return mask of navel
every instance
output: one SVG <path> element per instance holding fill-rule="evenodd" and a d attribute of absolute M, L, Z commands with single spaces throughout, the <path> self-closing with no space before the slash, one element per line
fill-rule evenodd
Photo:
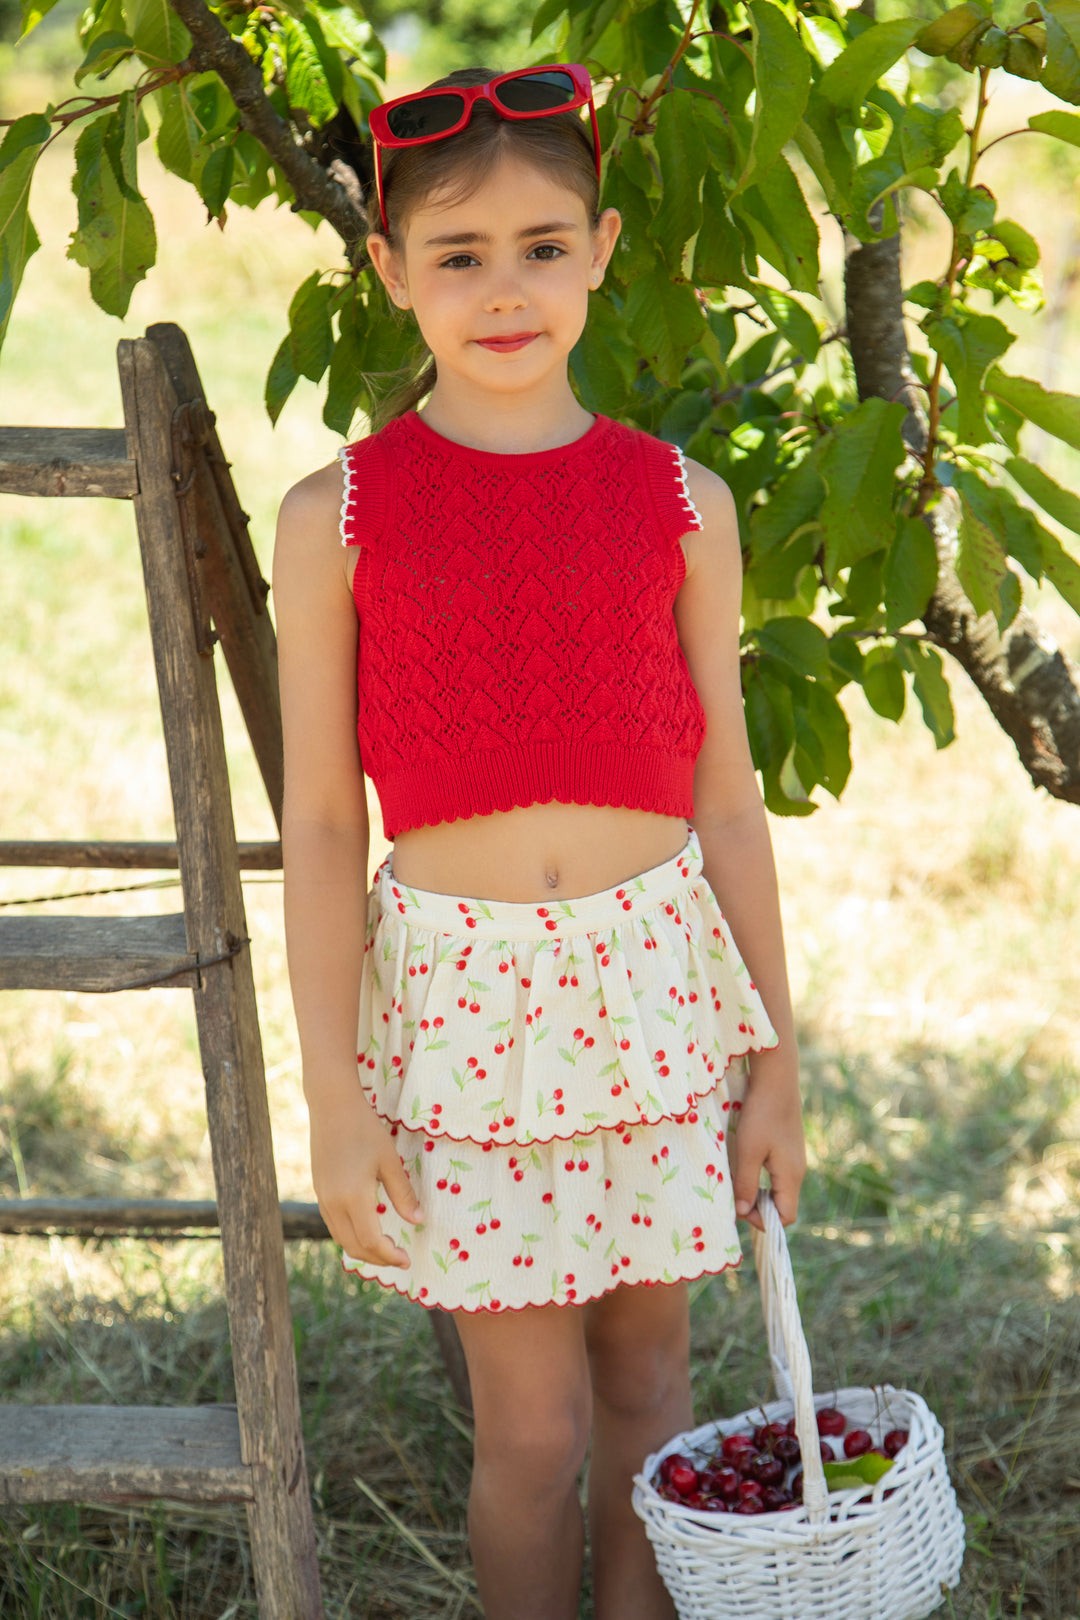
<path fill-rule="evenodd" d="M 553 868 L 548 868 L 545 873 L 545 879 L 549 887 L 553 889 L 557 887 L 559 882 L 559 874 L 557 869 Z"/>

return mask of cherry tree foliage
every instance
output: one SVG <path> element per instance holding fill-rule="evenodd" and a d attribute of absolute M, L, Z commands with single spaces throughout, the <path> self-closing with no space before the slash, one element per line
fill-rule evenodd
<path fill-rule="evenodd" d="M 955 735 L 945 654 L 966 668 L 1038 786 L 1080 803 L 1080 674 L 1023 605 L 1029 582 L 1047 581 L 1080 614 L 1080 565 L 1056 530 L 1080 535 L 1080 496 L 1052 480 L 1028 452 L 1029 424 L 1080 451 L 1080 398 L 1047 389 L 1011 368 L 1008 309 L 1041 309 L 1040 249 L 1030 224 L 1000 217 L 996 198 L 979 176 L 993 70 L 1040 83 L 1060 105 L 997 137 L 1079 145 L 1080 0 L 1030 0 L 1021 12 L 968 0 L 932 18 L 875 16 L 813 0 L 543 0 L 532 28 L 594 74 L 604 158 L 603 204 L 619 208 L 624 230 L 570 370 L 581 403 L 673 441 L 725 478 L 736 496 L 744 554 L 743 679 L 751 744 L 771 810 L 810 814 L 817 788 L 839 796 L 852 769 L 848 724 L 837 693 L 856 682 L 876 713 L 896 721 L 913 700 L 940 748 Z M 141 144 L 151 139 L 164 166 L 196 188 L 212 219 L 274 198 L 340 237 L 341 263 L 302 282 L 266 382 L 266 407 L 275 421 L 301 376 L 325 385 L 324 420 L 342 434 L 424 359 L 411 321 L 393 316 L 363 251 L 372 168 L 367 113 L 382 98 L 386 56 L 358 0 L 92 0 L 80 21 L 74 97 L 11 122 L 0 146 L 0 342 L 27 263 L 39 245 L 28 209 L 35 163 L 59 131 L 76 124 L 74 187 L 79 217 L 68 253 L 87 269 L 93 300 L 118 317 L 157 256 L 156 226 L 137 179 Z M 920 191 L 948 222 L 948 249 L 937 279 L 901 284 L 901 194 Z M 833 329 L 820 315 L 820 198 L 846 240 L 844 319 Z M 915 94 L 907 64 L 910 49 L 946 59 L 968 77 L 964 101 Z M 22 0 L 25 33 L 56 0 Z M 818 357 L 838 344 L 848 363 L 821 367 Z"/>

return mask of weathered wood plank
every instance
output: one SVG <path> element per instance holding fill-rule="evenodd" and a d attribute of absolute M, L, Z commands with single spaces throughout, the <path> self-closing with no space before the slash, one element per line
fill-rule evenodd
<path fill-rule="evenodd" d="M 62 989 L 105 993 L 135 987 L 135 982 L 162 975 L 164 988 L 194 988 L 199 980 L 196 959 L 188 949 L 183 914 L 138 917 L 0 916 L 0 989 Z"/>
<path fill-rule="evenodd" d="M 191 402 L 190 423 L 194 479 L 186 500 L 205 552 L 199 564 L 202 586 L 221 644 L 276 822 L 280 828 L 284 779 L 276 636 L 265 602 L 269 587 L 262 576 L 248 529 L 248 517 L 241 507 L 188 340 L 181 328 L 171 322 L 149 326 L 146 337 L 158 348 L 179 402 Z"/>
<path fill-rule="evenodd" d="M 124 429 L 1 427 L 0 432 L 0 492 L 37 496 L 98 496 L 131 499 L 139 490 L 136 463 L 128 457 L 126 433 Z"/>
<path fill-rule="evenodd" d="M 252 1470 L 242 1461 L 239 1426 L 235 1406 L 211 1405 L 190 1408 L 142 1407 L 26 1406 L 0 1406 L 0 1504 L 69 1501 L 111 1502 L 166 1498 L 190 1502 L 250 1501 L 253 1494 Z"/>
<path fill-rule="evenodd" d="M 250 949 L 242 944 L 236 954 L 204 972 L 194 998 L 206 1092 L 243 1456 L 252 1465 L 254 1489 L 248 1520 L 261 1620 L 324 1620 L 301 1428 L 293 1336 Z M 171 426 L 178 402 L 156 345 L 145 339 L 120 342 L 118 356 L 125 420 L 139 465 L 140 489 L 135 505 L 173 799 L 189 947 L 204 961 L 236 948 L 247 935 L 213 659 L 198 654 L 172 466 Z"/>
<path fill-rule="evenodd" d="M 95 1236 L 150 1236 L 179 1237 L 198 1233 L 215 1234 L 219 1225 L 218 1207 L 214 1200 L 29 1198 L 25 1199 L 0 1199 L 0 1234 Z M 284 1201 L 280 1205 L 282 1233 L 286 1240 L 326 1240 L 330 1236 L 316 1203 Z"/>
<path fill-rule="evenodd" d="M 134 868 L 156 870 L 176 869 L 178 865 L 177 844 L 173 842 L 67 840 L 63 841 L 9 841 L 0 841 L 0 867 L 24 867 L 91 868 L 105 870 L 116 870 Z M 280 841 L 241 842 L 237 846 L 240 868 L 247 870 L 280 870 L 282 863 Z"/>

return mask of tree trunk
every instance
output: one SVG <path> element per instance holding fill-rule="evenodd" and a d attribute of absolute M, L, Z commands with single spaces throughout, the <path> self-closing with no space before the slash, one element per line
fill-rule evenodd
<path fill-rule="evenodd" d="M 947 492 L 924 518 L 935 539 L 939 560 L 939 583 L 922 617 L 931 639 L 961 663 L 1003 729 L 1010 736 L 1032 781 L 1060 799 L 1080 804 L 1080 671 L 1024 608 L 1003 632 L 990 614 L 979 616 L 959 584 L 954 566 L 959 517 L 956 500 Z M 903 318 L 899 234 L 884 240 L 865 244 L 849 239 L 845 268 L 845 294 L 847 331 L 860 400 L 870 396 L 904 400 L 908 412 L 902 433 L 913 457 L 922 454 L 927 444 L 927 424 L 908 352 Z"/>

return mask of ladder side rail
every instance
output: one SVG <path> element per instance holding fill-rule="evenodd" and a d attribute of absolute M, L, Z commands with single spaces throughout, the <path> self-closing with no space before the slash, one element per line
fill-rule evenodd
<path fill-rule="evenodd" d="M 181 408 L 186 410 L 190 449 L 188 505 L 199 542 L 201 579 L 276 822 L 280 830 L 283 792 L 282 732 L 275 631 L 265 602 L 270 589 L 262 575 L 248 529 L 248 516 L 242 509 L 186 334 L 172 322 L 150 325 L 146 334 L 161 355 Z"/>
<path fill-rule="evenodd" d="M 194 997 L 205 1080 L 243 1456 L 253 1470 L 256 1497 L 247 1509 L 261 1620 L 322 1620 L 315 1542 L 301 1430 L 295 1358 L 256 1001 L 246 931 L 226 760 L 212 657 L 198 655 L 172 465 L 171 425 L 178 402 L 155 344 L 142 339 L 121 341 L 118 356 L 126 426 L 140 465 L 140 490 L 135 505 L 174 807 L 189 948 L 205 959 L 231 949 L 236 954 L 204 972 Z"/>

